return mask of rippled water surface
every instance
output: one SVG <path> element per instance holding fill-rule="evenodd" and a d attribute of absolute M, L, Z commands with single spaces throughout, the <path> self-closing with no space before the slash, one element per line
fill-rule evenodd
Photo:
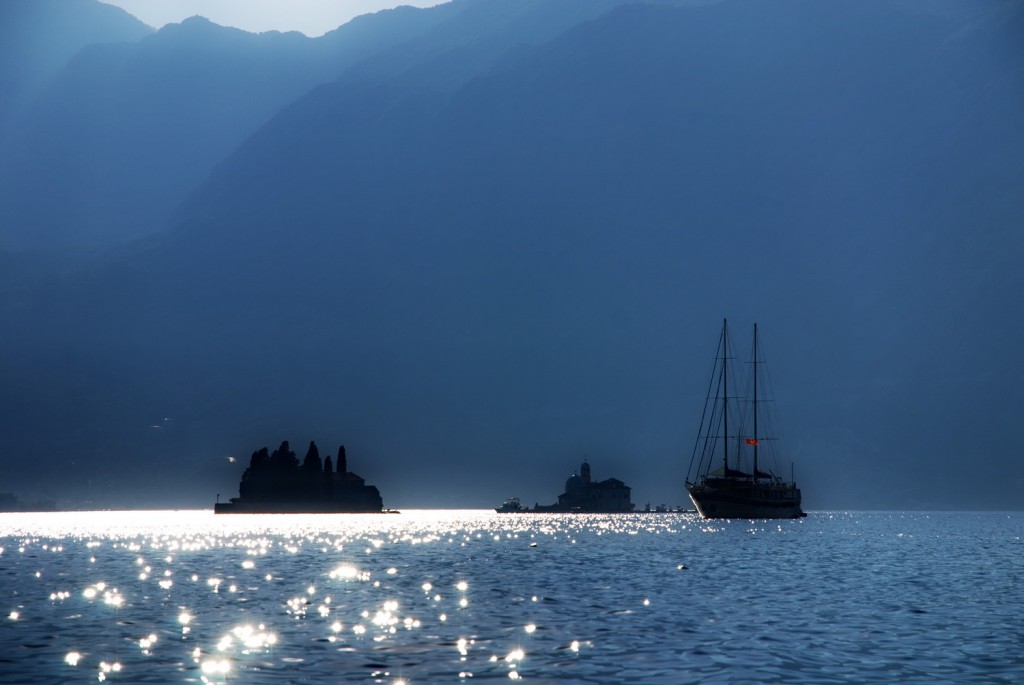
<path fill-rule="evenodd" d="M 814 513 L 799 522 L 702 521 L 693 515 L 504 515 L 474 511 L 421 511 L 397 515 L 215 516 L 209 511 L 0 514 L 0 683 L 474 683 L 524 680 L 540 683 L 1024 683 L 1024 513 Z"/>

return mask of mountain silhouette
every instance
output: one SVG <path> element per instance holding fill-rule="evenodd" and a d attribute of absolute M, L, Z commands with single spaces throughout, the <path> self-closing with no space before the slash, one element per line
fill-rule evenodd
<path fill-rule="evenodd" d="M 592 12 L 570 2 L 557 25 L 553 3 L 457 3 L 428 28 L 361 61 L 283 106 L 226 155 L 174 211 L 172 229 L 4 299 L 3 325 L 19 334 L 3 343 L 0 408 L 10 449 L 102 465 L 104 481 L 143 494 L 154 466 L 184 492 L 197 479 L 232 481 L 238 474 L 213 472 L 209 455 L 290 435 L 321 435 L 370 456 L 365 475 L 399 506 L 484 506 L 513 494 L 541 502 L 582 452 L 629 482 L 638 499 L 678 503 L 719 319 L 760 323 L 807 507 L 1012 507 L 1020 482 L 970 473 L 964 462 L 983 452 L 993 472 L 1012 473 L 1013 407 L 1023 406 L 1014 346 L 1024 329 L 1015 313 L 1023 192 L 1021 3 L 933 6 L 905 2 L 835 3 L 788 1 L 608 5 Z"/>
<path fill-rule="evenodd" d="M 360 18 L 315 40 L 298 33 L 251 33 L 219 26 L 197 16 L 135 40 L 113 40 L 109 32 L 97 31 L 49 81 L 33 101 L 24 120 L 10 125 L 8 150 L 0 164 L 0 245 L 15 248 L 109 247 L 168 229 L 174 209 L 215 165 L 285 105 L 322 83 L 332 81 L 360 60 L 427 29 L 440 19 L 410 7 Z M 73 5 L 109 7 L 97 2 Z M 50 53 L 55 61 L 65 52 Z M 52 7 L 46 15 L 60 13 Z"/>
<path fill-rule="evenodd" d="M 3 134 L 22 110 L 75 53 L 89 44 L 137 41 L 153 30 L 119 8 L 90 0 L 6 0 L 0 8 L 0 145 L 5 142 Z"/>

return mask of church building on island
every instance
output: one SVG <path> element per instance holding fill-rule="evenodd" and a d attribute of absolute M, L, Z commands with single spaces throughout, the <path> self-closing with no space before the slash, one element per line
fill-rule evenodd
<path fill-rule="evenodd" d="M 601 481 L 592 481 L 590 464 L 585 460 L 578 471 L 568 478 L 565 484 L 565 492 L 559 495 L 557 503 L 550 505 L 535 505 L 533 512 L 595 513 L 628 513 L 634 511 L 634 505 L 631 500 L 631 488 L 617 478 L 611 478 Z"/>

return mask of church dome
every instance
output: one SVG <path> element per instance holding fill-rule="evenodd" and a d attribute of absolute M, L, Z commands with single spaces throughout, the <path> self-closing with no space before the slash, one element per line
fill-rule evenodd
<path fill-rule="evenodd" d="M 566 493 L 578 492 L 585 489 L 585 482 L 580 476 L 574 473 L 571 477 L 567 479 L 565 486 Z"/>

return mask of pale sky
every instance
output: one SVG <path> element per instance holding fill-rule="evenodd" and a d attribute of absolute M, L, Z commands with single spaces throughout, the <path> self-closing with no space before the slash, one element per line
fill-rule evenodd
<path fill-rule="evenodd" d="M 108 4 L 119 6 L 143 22 L 157 29 L 168 23 L 176 23 L 195 15 L 203 16 L 218 24 L 242 29 L 250 32 L 279 31 L 299 31 L 311 37 L 319 36 L 338 27 L 354 17 L 401 5 L 427 7 L 441 4 L 443 0 L 176 0 L 102 0 Z"/>

